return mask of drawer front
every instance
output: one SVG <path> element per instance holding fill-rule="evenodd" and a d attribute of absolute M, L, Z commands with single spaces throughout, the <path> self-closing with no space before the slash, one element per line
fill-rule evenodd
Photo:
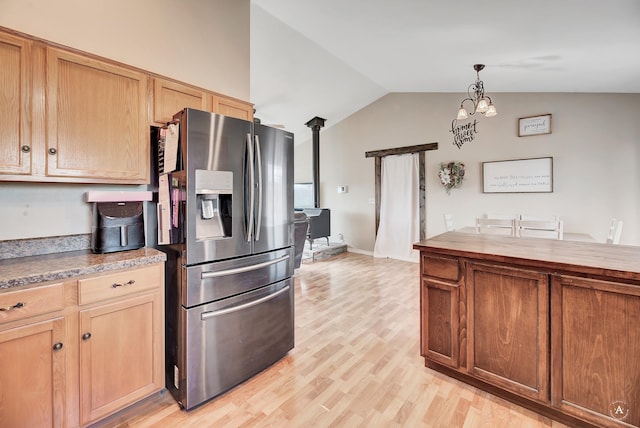
<path fill-rule="evenodd" d="M 458 281 L 460 278 L 460 264 L 459 259 L 455 257 L 433 254 L 423 254 L 421 256 L 421 266 L 422 274 L 429 277 L 453 281 Z"/>
<path fill-rule="evenodd" d="M 79 304 L 82 305 L 104 300 L 132 294 L 142 291 L 157 288 L 162 284 L 162 265 L 153 265 L 134 269 L 117 271 L 113 273 L 82 279 L 78 281 L 79 291 Z"/>
<path fill-rule="evenodd" d="M 62 310 L 64 306 L 64 288 L 63 283 L 56 283 L 21 290 L 7 291 L 0 294 L 0 322 L 4 322 L 17 320 L 41 314 Z"/>

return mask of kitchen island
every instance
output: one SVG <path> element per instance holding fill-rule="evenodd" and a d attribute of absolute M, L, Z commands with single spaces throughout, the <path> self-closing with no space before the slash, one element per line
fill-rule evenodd
<path fill-rule="evenodd" d="M 473 385 L 569 425 L 619 426 L 640 426 L 640 247 L 449 232 L 415 244 L 414 248 L 420 251 L 421 277 L 421 352 L 426 366 Z"/>

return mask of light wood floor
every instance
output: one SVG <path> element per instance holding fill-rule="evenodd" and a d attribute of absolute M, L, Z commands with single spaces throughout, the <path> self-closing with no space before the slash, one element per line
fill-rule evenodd
<path fill-rule="evenodd" d="M 296 347 L 279 362 L 236 388 L 189 412 L 182 411 L 168 392 L 159 394 L 97 425 L 101 427 L 404 427 L 565 427 L 558 423 L 426 368 L 419 352 L 419 268 L 417 264 L 350 253 L 345 253 L 332 258 L 303 264 L 296 272 L 295 317 Z"/>

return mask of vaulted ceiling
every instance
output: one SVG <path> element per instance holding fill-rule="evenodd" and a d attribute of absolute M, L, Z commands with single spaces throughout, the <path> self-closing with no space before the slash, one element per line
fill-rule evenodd
<path fill-rule="evenodd" d="M 479 74 L 489 95 L 493 92 L 599 92 L 640 93 L 640 0 L 531 0 L 527 1 L 491 0 L 251 0 L 251 100 L 255 103 L 256 115 L 264 123 L 281 125 L 295 133 L 297 142 L 311 138 L 311 131 L 303 124 L 315 116 L 326 118 L 328 128 L 389 92 L 464 92 L 477 77 L 472 64 L 483 63 L 487 67 Z M 451 106 L 453 116 L 457 106 Z"/>

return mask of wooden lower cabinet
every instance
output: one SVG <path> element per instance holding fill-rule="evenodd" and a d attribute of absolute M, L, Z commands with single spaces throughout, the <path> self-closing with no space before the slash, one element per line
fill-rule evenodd
<path fill-rule="evenodd" d="M 463 329 L 460 324 L 460 306 L 463 301 L 464 287 L 461 294 L 460 282 L 462 277 L 461 263 L 458 258 L 436 254 L 421 254 L 420 260 L 421 280 L 420 306 L 422 315 L 421 320 L 421 355 L 435 362 L 455 368 L 466 361 L 464 350 L 460 350 L 460 344 L 464 344 Z M 465 307 L 461 307 L 462 313 Z"/>
<path fill-rule="evenodd" d="M 155 264 L 135 268 L 110 272 L 78 280 L 79 322 L 78 334 L 79 348 L 79 373 L 80 425 L 87 425 L 115 412 L 163 388 L 164 384 L 164 273 L 163 264 Z"/>
<path fill-rule="evenodd" d="M 164 352 L 163 341 L 158 339 L 163 321 L 162 298 L 159 292 L 141 296 L 80 311 L 80 373 L 81 421 L 83 425 L 99 419 L 143 398 L 163 387 L 163 371 L 161 356 Z"/>
<path fill-rule="evenodd" d="M 458 346 L 458 319 L 458 289 L 457 285 L 423 277 L 422 282 L 421 305 L 428 316 L 422 317 L 422 328 L 423 334 L 421 342 L 421 355 L 443 364 L 457 368 L 459 351 Z"/>
<path fill-rule="evenodd" d="M 48 320 L 27 323 L 0 332 L 0 425 L 5 428 L 42 427 L 65 427 L 65 396 L 64 392 L 66 344 L 64 342 L 64 318 L 59 316 Z"/>
<path fill-rule="evenodd" d="M 548 402 L 549 386 L 548 352 L 549 330 L 549 294 L 548 275 L 538 272 L 479 263 L 468 263 L 466 276 L 468 297 L 468 355 L 467 370 L 480 379 L 523 396 L 542 402 Z"/>
<path fill-rule="evenodd" d="M 415 245 L 421 252 L 421 351 L 426 366 L 571 426 L 590 427 L 640 427 L 640 269 L 636 266 L 640 251 L 631 247 L 596 244 L 592 247 L 564 242 L 447 233 Z M 521 246 L 529 245 L 533 259 L 524 258 Z M 504 255 L 516 253 L 519 257 Z"/>
<path fill-rule="evenodd" d="M 86 426 L 162 389 L 164 385 L 164 263 L 157 263 L 51 283 L 0 290 L 0 424 L 1 428 L 46 427 L 71 427 Z"/>
<path fill-rule="evenodd" d="M 552 359 L 553 371 L 552 404 L 563 411 L 600 425 L 620 427 L 622 422 L 634 426 L 640 426 L 640 287 L 627 284 L 567 276 L 555 276 L 552 280 L 552 322 L 555 327 L 552 332 Z"/>
<path fill-rule="evenodd" d="M 66 394 L 65 383 L 67 379 L 65 372 L 73 349 L 66 337 L 66 321 L 64 311 L 64 283 L 45 283 L 38 287 L 28 287 L 0 290 L 0 427 L 59 427 L 66 426 L 65 414 Z"/>

